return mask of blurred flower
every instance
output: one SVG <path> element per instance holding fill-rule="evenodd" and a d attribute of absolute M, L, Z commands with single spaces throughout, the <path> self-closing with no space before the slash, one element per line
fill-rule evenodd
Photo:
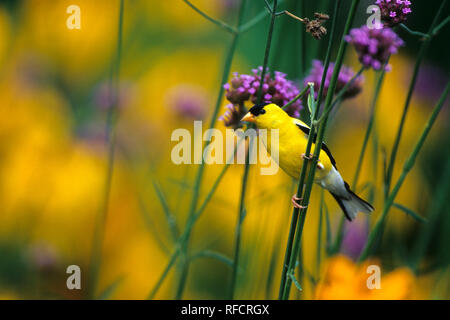
<path fill-rule="evenodd" d="M 169 90 L 166 96 L 167 105 L 180 117 L 195 120 L 200 120 L 204 118 L 207 112 L 207 108 L 209 101 L 207 92 L 202 87 L 194 85 L 181 84 L 169 89 Z"/>
<path fill-rule="evenodd" d="M 389 28 L 377 29 L 370 29 L 365 25 L 359 28 L 351 30 L 349 35 L 345 35 L 345 40 L 354 46 L 358 55 L 359 60 L 364 66 L 369 68 L 371 67 L 375 70 L 380 70 L 383 64 L 387 62 L 390 55 L 397 53 L 399 47 L 404 45 L 403 40 L 393 31 Z M 386 65 L 385 70 L 390 71 L 390 65 Z"/>
<path fill-rule="evenodd" d="M 116 96 L 113 92 L 110 83 L 106 81 L 97 86 L 94 92 L 94 104 L 101 109 L 106 110 L 108 109 L 116 103 L 114 100 L 116 99 L 118 100 L 117 107 L 122 108 L 130 103 L 130 101 L 134 95 L 133 90 L 132 82 L 122 81 L 119 84 L 119 94 Z"/>
<path fill-rule="evenodd" d="M 410 8 L 411 2 L 407 0 L 377 0 L 376 3 L 380 8 L 381 14 L 381 18 L 386 26 L 391 27 L 406 21 L 408 14 L 412 12 Z"/>
<path fill-rule="evenodd" d="M 19 58 L 15 69 L 14 75 L 16 76 L 17 81 L 23 90 L 30 89 L 36 89 L 43 85 L 47 83 L 50 76 L 48 70 L 45 65 L 45 62 L 41 60 L 38 56 L 31 54 L 27 54 L 24 56 Z"/>
<path fill-rule="evenodd" d="M 250 102 L 254 105 L 258 99 L 258 91 L 260 86 L 262 67 L 258 67 L 258 69 L 252 69 L 252 75 L 240 74 L 236 72 L 230 82 L 224 85 L 226 92 L 226 97 L 235 107 L 227 106 L 227 111 L 222 120 L 226 120 L 225 125 L 230 126 L 239 127 L 239 123 L 234 123 L 238 120 L 238 115 L 245 113 L 245 103 Z M 286 74 L 281 72 L 275 71 L 273 79 L 268 71 L 265 75 L 262 90 L 263 101 L 274 103 L 281 107 L 297 96 L 300 92 L 293 82 L 286 79 Z M 302 106 L 300 98 L 286 110 L 291 116 L 298 117 Z"/>
<path fill-rule="evenodd" d="M 54 249 L 51 245 L 41 242 L 43 243 L 37 243 L 32 245 L 29 249 L 29 257 L 31 264 L 41 271 L 50 271 L 56 267 L 58 263 L 58 257 Z"/>
<path fill-rule="evenodd" d="M 416 84 L 414 93 L 421 97 L 425 99 L 429 99 L 432 101 L 437 101 L 441 95 L 445 87 L 446 82 L 448 81 L 448 77 L 443 69 L 435 65 L 428 63 L 424 63 L 419 72 Z M 410 78 L 410 74 L 404 74 L 402 81 L 405 85 L 405 86 L 409 85 Z M 434 105 L 426 103 L 431 109 Z"/>
<path fill-rule="evenodd" d="M 346 255 L 356 260 L 359 256 L 366 243 L 369 229 L 368 227 L 367 220 L 358 219 L 352 222 L 345 221 L 344 228 L 344 234 L 342 242 L 341 251 Z"/>
<path fill-rule="evenodd" d="M 313 66 L 310 73 L 304 80 L 304 84 L 305 86 L 310 82 L 314 83 L 314 89 L 316 99 L 320 87 L 324 69 L 322 62 L 318 60 L 313 60 Z M 350 67 L 342 66 L 340 70 L 336 87 L 335 94 L 342 90 L 345 85 L 352 79 L 355 74 Z M 362 90 L 363 79 L 365 78 L 361 75 L 356 78 L 343 95 L 343 99 L 351 98 L 355 96 Z M 334 63 L 330 63 L 328 67 L 323 90 L 322 98 L 326 97 L 331 79 L 334 69 Z"/>
<path fill-rule="evenodd" d="M 220 115 L 219 120 L 223 121 L 225 126 L 227 127 L 231 127 L 235 129 L 242 127 L 242 123 L 240 121 L 245 114 L 246 112 L 244 108 L 239 105 L 228 104 L 225 108 L 227 108 L 226 109 L 225 113 L 221 116 Z"/>
<path fill-rule="evenodd" d="M 381 277 L 381 288 L 377 289 L 369 289 L 367 285 L 368 278 L 372 275 L 366 271 L 369 265 L 377 265 L 375 261 L 367 262 L 359 267 L 343 254 L 330 258 L 323 280 L 316 286 L 315 299 L 333 299 L 370 300 L 377 299 L 396 300 L 412 298 L 414 277 L 411 271 L 406 268 L 400 268 L 386 274 L 382 272 Z"/>

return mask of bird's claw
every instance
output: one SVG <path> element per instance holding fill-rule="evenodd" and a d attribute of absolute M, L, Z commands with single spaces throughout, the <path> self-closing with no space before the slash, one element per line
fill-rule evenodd
<path fill-rule="evenodd" d="M 308 206 L 303 206 L 298 203 L 297 201 L 302 201 L 303 199 L 304 198 L 300 198 L 295 194 L 294 194 L 291 199 L 292 202 L 294 207 L 300 209 L 306 209 L 307 207 Z"/>
<path fill-rule="evenodd" d="M 302 153 L 301 157 L 305 160 L 311 160 L 312 159 L 312 155 L 310 154 L 306 155 L 305 153 Z"/>

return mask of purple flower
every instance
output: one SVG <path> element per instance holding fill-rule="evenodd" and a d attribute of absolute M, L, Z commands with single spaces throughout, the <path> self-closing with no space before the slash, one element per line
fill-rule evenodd
<path fill-rule="evenodd" d="M 344 225 L 344 234 L 341 248 L 341 252 L 355 260 L 358 258 L 367 241 L 368 233 L 368 223 L 366 219 L 358 219 L 351 222 L 346 221 Z"/>
<path fill-rule="evenodd" d="M 48 272 L 52 271 L 56 268 L 59 263 L 59 257 L 57 253 L 54 248 L 50 245 L 44 242 L 34 244 L 29 248 L 28 257 L 32 265 L 39 271 Z"/>
<path fill-rule="evenodd" d="M 166 96 L 167 105 L 175 112 L 179 117 L 194 120 L 200 120 L 204 118 L 206 114 L 209 100 L 207 92 L 202 88 L 198 86 L 186 84 L 182 84 L 176 86 L 169 90 Z"/>
<path fill-rule="evenodd" d="M 314 88 L 316 99 L 319 90 L 324 70 L 324 67 L 321 61 L 317 60 L 313 60 L 313 66 L 311 70 L 309 75 L 304 79 L 305 86 L 310 82 L 314 83 Z M 342 65 L 341 70 L 340 70 L 336 87 L 335 93 L 337 93 L 352 79 L 355 74 L 351 68 Z M 365 78 L 361 75 L 359 75 L 351 84 L 343 95 L 343 99 L 355 97 L 362 89 L 362 85 Z M 326 97 L 334 68 L 334 63 L 330 63 L 327 72 L 325 79 L 323 92 L 322 94 L 322 98 Z"/>
<path fill-rule="evenodd" d="M 383 64 L 387 62 L 390 55 L 397 53 L 399 47 L 404 45 L 403 40 L 393 31 L 389 28 L 377 29 L 370 29 L 365 25 L 359 28 L 351 30 L 349 35 L 345 35 L 345 40 L 354 46 L 358 55 L 360 61 L 364 66 L 369 68 L 371 67 L 376 70 L 380 70 Z M 385 69 L 386 71 L 390 70 L 390 66 L 386 65 Z"/>
<path fill-rule="evenodd" d="M 242 127 L 242 123 L 240 121 L 245 114 L 245 109 L 238 105 L 234 105 L 230 103 L 226 105 L 225 109 L 226 109 L 225 113 L 221 116 L 220 115 L 219 120 L 223 121 L 225 126 L 234 128 L 235 129 Z"/>
<path fill-rule="evenodd" d="M 115 99 L 117 99 L 117 108 L 123 108 L 126 106 L 131 104 L 134 96 L 135 96 L 134 87 L 132 83 L 128 81 L 122 81 L 119 85 L 119 91 L 117 95 L 112 91 L 113 89 L 109 83 L 105 82 L 99 84 L 94 91 L 93 99 L 96 106 L 97 106 L 101 109 L 106 110 L 110 108 L 116 104 Z"/>
<path fill-rule="evenodd" d="M 246 111 L 245 107 L 246 103 L 255 104 L 258 98 L 258 92 L 261 82 L 262 66 L 252 70 L 252 74 L 250 75 L 235 73 L 229 83 L 224 84 L 225 94 L 226 98 L 231 104 L 227 105 L 227 109 L 225 113 L 221 118 L 224 122 L 226 126 L 234 127 L 236 128 L 242 126 L 239 122 Z M 286 79 L 286 74 L 276 71 L 272 77 L 268 71 L 265 75 L 262 90 L 263 101 L 274 103 L 281 107 L 297 96 L 300 92 L 293 82 Z M 299 117 L 302 106 L 300 98 L 288 108 L 287 113 L 292 116 Z"/>
<path fill-rule="evenodd" d="M 412 12 L 410 8 L 411 2 L 407 0 L 377 0 L 376 3 L 380 8 L 381 18 L 383 21 L 385 26 L 392 27 L 403 22 L 407 20 L 407 15 Z"/>

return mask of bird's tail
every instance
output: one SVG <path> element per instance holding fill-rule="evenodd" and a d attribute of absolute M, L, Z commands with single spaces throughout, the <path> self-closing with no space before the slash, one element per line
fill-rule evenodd
<path fill-rule="evenodd" d="M 330 192 L 337 202 L 343 211 L 347 219 L 351 221 L 355 218 L 358 212 L 371 213 L 374 209 L 372 205 L 355 194 L 350 188 L 348 184 L 344 182 L 346 190 L 346 195 L 340 195 Z"/>

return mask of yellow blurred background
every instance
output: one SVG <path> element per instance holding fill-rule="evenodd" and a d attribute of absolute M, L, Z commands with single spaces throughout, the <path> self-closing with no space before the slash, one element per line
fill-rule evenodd
<path fill-rule="evenodd" d="M 96 220 L 102 211 L 108 160 L 108 146 L 105 130 L 108 108 L 108 89 L 117 43 L 119 1 L 103 0 L 28 0 L 5 3 L 0 8 L 0 298 L 23 299 L 85 298 L 89 297 L 88 279 Z M 224 57 L 230 36 L 201 17 L 181 1 L 129 1 L 125 0 L 122 56 L 120 72 L 116 151 L 98 282 L 94 295 L 98 296 L 113 283 L 118 283 L 110 297 L 116 299 L 145 299 L 161 274 L 175 245 L 153 186 L 154 180 L 160 185 L 180 229 L 185 225 L 197 165 L 176 165 L 171 162 L 171 132 L 178 128 L 193 129 L 193 119 L 204 120 L 204 128 L 209 121 L 219 89 Z M 449 266 L 436 268 L 423 274 L 413 274 L 401 256 L 422 226 L 396 208 L 391 209 L 385 233 L 398 249 L 390 251 L 392 242 L 381 247 L 386 253 L 377 259 L 387 284 L 377 294 L 355 289 L 353 274 L 366 274 L 349 258 L 341 255 L 328 258 L 323 250 L 321 270 L 316 270 L 320 190 L 314 186 L 303 235 L 304 291 L 291 296 L 306 299 L 318 298 L 359 299 L 449 298 L 449 290 L 436 285 L 441 279 L 449 280 Z M 237 299 L 276 299 L 291 212 L 290 198 L 296 185 L 282 170 L 274 176 L 261 176 L 257 165 L 252 164 L 247 193 L 247 211 L 242 233 L 241 269 L 238 276 Z M 378 105 L 375 128 L 378 139 L 378 158 L 374 160 L 374 147 L 371 139 L 360 178 L 360 190 L 366 182 L 371 182 L 375 211 L 369 218 L 372 223 L 378 218 L 383 203 L 382 186 L 383 149 L 389 154 L 397 130 L 414 62 L 414 55 L 402 50 L 390 60 L 393 68 L 386 76 Z M 231 165 L 194 230 L 189 251 L 215 250 L 231 258 L 243 165 Z M 332 121 L 326 140 L 336 159 L 342 176 L 352 179 L 367 124 L 374 85 L 374 71 L 366 71 L 363 91 L 358 97 L 343 104 Z M 426 217 L 439 173 L 433 181 L 421 164 L 428 161 L 427 154 L 435 152 L 444 161 L 448 156 L 448 108 L 444 108 L 426 143 L 418 164 L 409 175 L 396 200 Z M 184 299 L 213 299 L 225 297 L 230 277 L 230 268 L 220 262 L 206 258 L 192 261 Z M 426 95 L 415 94 L 411 104 L 394 174 L 395 181 L 437 99 Z M 256 30 L 240 39 L 231 70 L 246 73 L 262 63 L 267 20 L 262 20 Z M 192 1 L 210 15 L 234 23 L 240 1 Z M 175 267 L 156 295 L 156 299 L 173 299 L 180 270 Z M 68 290 L 66 268 L 74 263 L 82 269 L 82 290 Z M 204 198 L 224 165 L 207 165 L 201 190 L 200 201 Z M 68 30 L 66 8 L 73 3 L 81 8 L 81 29 Z M 336 230 L 342 213 L 331 197 L 325 194 L 332 230 Z M 195 105 L 197 114 L 184 114 L 177 105 L 187 100 Z M 359 69 L 356 56 L 348 49 L 346 64 Z M 264 9 L 261 4 L 252 4 L 246 19 Z M 361 215 L 353 223 L 363 229 L 368 219 Z M 424 68 L 436 66 L 436 62 L 426 60 Z M 254 41 L 262 42 L 254 51 L 249 48 Z M 370 188 L 364 188 L 361 195 L 368 197 Z M 310 280 L 311 276 L 321 283 L 316 287 Z M 225 132 L 224 124 L 218 121 L 217 128 Z M 339 279 L 343 273 L 352 279 Z M 302 79 L 292 78 L 299 86 Z"/>

